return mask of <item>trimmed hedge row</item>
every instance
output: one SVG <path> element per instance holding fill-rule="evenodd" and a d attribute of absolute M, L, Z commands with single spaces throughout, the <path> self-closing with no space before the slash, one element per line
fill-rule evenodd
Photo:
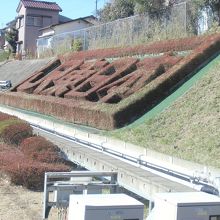
<path fill-rule="evenodd" d="M 40 162 L 47 163 L 58 163 L 63 162 L 63 159 L 61 157 L 59 148 L 52 143 L 48 141 L 44 138 L 42 137 L 37 136 L 33 137 L 27 138 L 21 143 L 20 148 L 21 152 L 22 151 L 25 156 L 32 160 L 36 160 Z"/>
<path fill-rule="evenodd" d="M 62 120 L 79 124 L 82 124 L 103 129 L 111 129 L 115 127 L 115 123 L 112 116 L 109 112 L 102 111 L 102 108 L 108 110 L 108 107 L 110 107 L 110 104 L 105 104 L 99 105 L 98 103 L 94 103 L 84 102 L 79 100 L 76 102 L 66 99 L 54 97 L 47 97 L 39 95 L 31 95 L 19 92 L 12 92 L 8 93 L 0 94 L 0 102 L 6 105 L 37 112 L 47 115 L 53 116 L 57 118 Z"/>
<path fill-rule="evenodd" d="M 8 166 L 4 167 L 7 174 L 9 174 L 11 182 L 16 185 L 21 185 L 29 189 L 34 190 L 42 190 L 44 185 L 44 176 L 45 172 L 54 172 L 58 171 L 63 172 L 70 171 L 69 167 L 63 164 L 52 164 L 37 162 L 30 160 L 24 159 L 26 160 L 19 163 L 13 163 Z"/>
<path fill-rule="evenodd" d="M 28 124 L 24 122 L 18 122 L 18 123 L 10 125 L 4 128 L 5 129 L 1 132 L 0 136 L 4 142 L 10 144 L 15 145 L 19 145 L 24 139 L 32 136 L 32 127 Z"/>
<path fill-rule="evenodd" d="M 62 62 L 70 60 L 78 59 L 78 60 L 82 59 L 83 60 L 95 59 L 108 58 L 120 57 L 138 55 L 163 53 L 171 51 L 182 51 L 193 50 L 207 40 L 209 38 L 206 36 L 201 36 L 199 37 L 184 38 L 180 39 L 166 40 L 155 42 L 153 42 L 149 44 L 145 44 L 133 47 L 119 48 L 115 48 L 99 49 L 95 50 L 83 51 L 73 53 L 69 53 L 65 55 L 59 57 Z"/>

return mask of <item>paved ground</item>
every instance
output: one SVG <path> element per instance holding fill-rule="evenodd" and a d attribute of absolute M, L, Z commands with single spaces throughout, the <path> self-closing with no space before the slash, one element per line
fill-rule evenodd
<path fill-rule="evenodd" d="M 12 85 L 14 86 L 19 83 L 26 78 L 49 62 L 52 59 L 38 59 L 34 60 L 26 60 L 18 61 L 20 60 L 9 61 L 4 63 L 0 63 L 0 80 L 10 80 L 12 81 Z"/>

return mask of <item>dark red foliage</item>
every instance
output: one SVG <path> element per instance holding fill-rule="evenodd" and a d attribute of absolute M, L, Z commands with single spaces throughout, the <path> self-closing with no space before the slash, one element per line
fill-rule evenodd
<path fill-rule="evenodd" d="M 34 136 L 36 137 L 31 137 L 26 139 L 21 143 L 20 148 L 24 155 L 30 159 L 35 160 L 42 162 L 49 163 L 54 163 L 63 162 L 63 160 L 61 157 L 59 148 L 52 143 L 48 141 L 44 138 L 39 136 Z"/>
<path fill-rule="evenodd" d="M 66 171 L 70 171 L 69 167 L 63 164 L 50 164 L 38 162 L 31 160 L 29 160 L 25 159 L 27 160 L 12 162 L 9 166 L 5 166 L 4 170 L 10 177 L 11 182 L 16 185 L 21 185 L 29 189 L 40 190 L 44 189 L 43 188 L 44 182 L 44 176 L 45 172 Z M 13 158 L 16 159 L 20 159 L 18 158 Z"/>
<path fill-rule="evenodd" d="M 15 117 L 10 115 L 0 112 L 0 121 L 2 121 L 12 119 L 18 119 Z"/>
<path fill-rule="evenodd" d="M 18 145 L 26 138 L 32 136 L 32 128 L 29 124 L 22 122 L 18 122 L 20 123 L 10 125 L 5 128 L 4 129 L 1 133 L 1 137 L 5 143 Z"/>
<path fill-rule="evenodd" d="M 91 126 L 103 129 L 112 129 L 123 126 L 136 118 L 148 110 L 172 92 L 173 88 L 177 87 L 193 74 L 199 68 L 205 63 L 211 60 L 220 50 L 220 35 L 209 35 L 211 36 L 189 38 L 177 40 L 162 41 L 130 48 L 118 48 L 88 51 L 69 54 L 61 58 L 62 65 L 48 74 L 48 68 L 53 69 L 48 66 L 20 84 L 13 92 L 9 93 L 0 94 L 0 103 L 36 111 L 48 115 L 54 116 L 62 120 Z M 141 61 L 129 55 L 147 54 L 156 52 L 158 56 L 147 58 Z M 113 57 L 121 57 L 126 58 L 119 58 L 110 63 L 100 58 Z M 182 57 L 176 54 L 175 51 L 186 51 L 193 50 L 189 53 Z M 22 92 L 28 93 L 33 92 L 32 96 Z M 70 70 L 72 64 L 75 69 Z M 59 76 L 62 70 L 65 73 Z"/>
<path fill-rule="evenodd" d="M 61 163 L 48 163 L 44 163 L 37 159 L 39 158 L 33 159 L 29 158 L 20 151 L 19 148 L 15 148 L 12 146 L 5 145 L 1 144 L 0 147 L 0 172 L 3 172 L 9 175 L 11 182 L 16 185 L 21 185 L 28 188 L 29 189 L 39 190 L 43 189 L 44 179 L 44 172 L 66 171 L 70 171 L 70 166 L 65 165 Z"/>
<path fill-rule="evenodd" d="M 189 38 L 177 39 L 160 41 L 147 44 L 139 45 L 134 47 L 118 48 L 101 49 L 95 50 L 83 51 L 71 53 L 60 57 L 61 60 L 64 61 L 75 59 L 82 59 L 86 60 L 93 59 L 107 58 L 116 57 L 120 57 L 137 55 L 150 54 L 156 54 L 164 52 L 173 51 L 181 51 L 192 50 L 199 46 L 202 43 L 207 40 L 208 37 L 193 37 Z"/>
<path fill-rule="evenodd" d="M 32 128 L 27 123 L 17 120 L 17 124 L 13 124 L 6 127 L 1 134 L 1 138 L 7 143 L 0 143 L 0 171 L 8 175 L 12 183 L 17 185 L 21 185 L 30 189 L 39 190 L 43 189 L 44 180 L 44 176 L 45 172 L 66 171 L 70 171 L 71 164 L 67 165 L 66 161 L 62 158 L 60 152 L 59 148 L 50 142 L 45 139 L 41 137 L 32 137 Z M 3 120 L 9 120 L 14 117 L 12 117 L 5 114 L 0 114 L 0 118 Z M 22 142 L 21 146 L 18 149 L 17 145 L 21 142 Z"/>
<path fill-rule="evenodd" d="M 17 164 L 17 165 L 24 161 L 24 156 L 18 149 L 8 145 L 2 144 L 0 146 L 0 171 L 5 171 L 5 167 L 7 167 L 11 165 L 12 164 Z"/>

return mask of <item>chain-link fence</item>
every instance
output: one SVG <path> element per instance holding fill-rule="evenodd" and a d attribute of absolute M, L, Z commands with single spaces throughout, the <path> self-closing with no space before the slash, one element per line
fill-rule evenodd
<path fill-rule="evenodd" d="M 53 54 L 57 54 L 72 50 L 76 50 L 81 49 L 85 50 L 92 49 L 114 47 L 118 47 L 138 44 L 157 40 L 177 38 L 184 37 L 190 35 L 194 32 L 198 31 L 198 24 L 200 25 L 201 33 L 207 22 L 204 18 L 208 15 L 205 10 L 203 20 L 197 21 L 195 25 L 195 21 L 190 13 L 189 6 L 186 2 L 183 2 L 173 6 L 174 7 L 152 14 L 138 15 L 127 18 L 121 19 L 111 22 L 102 24 L 77 31 L 70 32 L 38 39 L 37 42 L 38 55 L 48 52 Z"/>

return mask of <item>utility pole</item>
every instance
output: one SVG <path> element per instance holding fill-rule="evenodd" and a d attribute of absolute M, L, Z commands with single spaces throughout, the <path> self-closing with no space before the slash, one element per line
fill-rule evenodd
<path fill-rule="evenodd" d="M 98 10 L 98 0 L 95 1 L 96 5 L 96 9 L 95 14 L 96 12 L 96 16 L 97 18 Z"/>

